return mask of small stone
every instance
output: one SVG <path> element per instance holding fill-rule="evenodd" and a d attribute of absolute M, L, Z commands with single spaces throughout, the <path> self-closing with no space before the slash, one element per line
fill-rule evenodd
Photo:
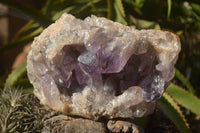
<path fill-rule="evenodd" d="M 109 120 L 107 124 L 107 126 L 110 132 L 113 133 L 144 133 L 144 131 L 139 127 L 131 122 L 118 120 L 114 121 L 116 120 Z"/>
<path fill-rule="evenodd" d="M 97 17 L 93 15 L 82 20 L 76 18 L 69 14 L 63 14 L 61 18 L 47 28 L 33 41 L 31 50 L 28 55 L 27 60 L 27 71 L 30 81 L 34 87 L 34 94 L 39 98 L 41 103 L 69 115 L 74 115 L 96 120 L 102 117 L 107 119 L 118 118 L 129 118 L 142 117 L 153 112 L 155 105 L 155 101 L 160 98 L 174 75 L 174 67 L 180 51 L 180 42 L 178 37 L 172 33 L 166 31 L 150 30 L 137 30 L 121 24 L 101 17 Z M 123 130 L 129 130 L 127 127 Z"/>
<path fill-rule="evenodd" d="M 58 115 L 60 116 L 55 116 L 49 119 L 44 122 L 44 126 L 42 130 L 42 133 L 106 133 L 108 132 L 106 127 L 103 123 L 97 122 L 90 120 L 79 118 L 73 118 L 68 116 L 62 115 Z"/>

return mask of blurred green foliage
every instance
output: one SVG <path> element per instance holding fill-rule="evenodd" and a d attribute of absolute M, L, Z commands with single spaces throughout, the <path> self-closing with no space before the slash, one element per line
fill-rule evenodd
<path fill-rule="evenodd" d="M 30 20 L 26 25 L 19 30 L 14 41 L 8 43 L 0 46 L 0 52 L 4 52 L 17 46 L 18 45 L 25 45 L 33 40 L 33 38 L 41 33 L 43 29 L 56 20 L 64 13 L 70 13 L 77 17 L 82 19 L 93 14 L 98 16 L 105 17 L 112 20 L 137 29 L 148 29 L 167 30 L 176 34 L 180 37 L 182 48 L 176 67 L 175 77 L 173 81 L 176 84 L 171 84 L 167 89 L 162 98 L 158 102 L 158 103 L 163 111 L 182 133 L 186 133 L 190 132 L 188 124 L 191 126 L 196 116 L 200 116 L 200 101 L 198 97 L 200 96 L 200 83 L 198 78 L 200 77 L 200 0 L 190 0 L 186 1 L 178 0 L 175 1 L 169 0 L 162 1 L 158 0 L 72 0 L 46 0 L 46 2 L 41 10 L 37 10 L 27 6 L 22 3 L 15 2 L 11 0 L 1 0 L 0 3 L 1 3 L 15 10 L 28 16 Z M 28 80 L 25 74 L 26 72 L 26 65 L 22 64 L 20 67 L 12 71 L 6 79 L 4 75 L 0 77 L 0 85 L 6 88 L 17 86 L 22 87 L 24 93 L 30 92 L 33 89 Z M 1 108 L 5 105 L 1 105 Z"/>

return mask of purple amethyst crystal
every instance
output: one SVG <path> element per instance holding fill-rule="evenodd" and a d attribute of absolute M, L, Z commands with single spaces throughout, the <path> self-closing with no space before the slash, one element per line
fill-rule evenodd
<path fill-rule="evenodd" d="M 169 32 L 153 30 L 136 30 L 118 23 L 102 18 L 94 16 L 88 17 L 84 20 L 77 19 L 71 15 L 64 13 L 60 19 L 43 31 L 33 42 L 31 51 L 28 56 L 27 65 L 28 76 L 35 89 L 34 94 L 40 99 L 41 103 L 47 105 L 56 110 L 58 110 L 70 115 L 77 115 L 92 119 L 97 119 L 101 117 L 114 118 L 120 117 L 127 118 L 141 117 L 150 113 L 154 110 L 155 100 L 161 97 L 165 89 L 174 75 L 174 65 L 180 51 L 180 42 L 177 36 Z"/>

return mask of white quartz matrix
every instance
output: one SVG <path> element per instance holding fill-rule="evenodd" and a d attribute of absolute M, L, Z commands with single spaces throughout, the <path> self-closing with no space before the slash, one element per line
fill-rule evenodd
<path fill-rule="evenodd" d="M 96 120 L 102 117 L 110 119 L 115 118 L 128 118 L 141 117 L 150 114 L 154 109 L 155 101 L 161 97 L 165 89 L 174 75 L 174 65 L 178 57 L 180 50 L 180 42 L 178 37 L 170 32 L 154 30 L 137 30 L 113 21 L 101 17 L 97 17 L 93 15 L 82 20 L 76 18 L 69 14 L 63 14 L 61 18 L 44 30 L 39 36 L 35 38 L 32 44 L 32 48 L 28 55 L 27 66 L 28 76 L 34 87 L 34 93 L 40 100 L 42 104 L 47 105 L 55 110 L 61 111 L 66 114 L 80 116 Z"/>

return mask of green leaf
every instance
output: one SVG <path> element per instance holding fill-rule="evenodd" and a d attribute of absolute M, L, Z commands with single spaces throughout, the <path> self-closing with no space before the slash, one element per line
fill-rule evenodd
<path fill-rule="evenodd" d="M 9 88 L 14 86 L 18 79 L 23 76 L 26 72 L 26 67 L 27 63 L 25 62 L 18 67 L 19 68 L 14 69 L 8 77 L 5 84 L 5 88 Z"/>
<path fill-rule="evenodd" d="M 54 21 L 60 18 L 61 17 L 63 13 L 71 13 L 69 12 L 76 8 L 76 6 L 71 6 L 69 7 L 68 7 L 60 11 L 53 16 L 52 20 L 54 20 Z"/>
<path fill-rule="evenodd" d="M 17 83 L 16 81 L 15 86 L 23 86 L 23 89 L 28 88 L 33 88 L 33 87 L 29 80 L 26 76 L 23 77 L 17 80 Z"/>
<path fill-rule="evenodd" d="M 51 14 L 50 13 L 51 8 L 52 10 L 53 0 L 47 0 L 45 6 L 44 5 L 44 10 L 43 11 L 45 15 Z"/>
<path fill-rule="evenodd" d="M 95 0 L 90 0 L 91 6 L 93 12 L 97 13 L 97 12 L 94 2 L 93 1 Z"/>
<path fill-rule="evenodd" d="M 172 4 L 171 6 L 171 0 L 169 0 L 167 1 L 168 5 L 167 16 L 168 21 L 170 19 L 171 9 Z"/>
<path fill-rule="evenodd" d="M 56 0 L 58 1 L 54 1 L 53 4 L 53 8 L 59 7 L 63 5 L 65 5 L 65 7 L 71 6 L 74 5 L 84 4 L 89 2 L 91 0 L 72 0 L 74 1 L 70 0 Z"/>
<path fill-rule="evenodd" d="M 188 133 L 190 132 L 189 129 L 188 123 L 187 123 L 185 118 L 176 102 L 174 102 L 173 98 L 172 98 L 166 93 L 164 93 L 162 97 L 157 101 L 158 104 L 161 108 L 167 117 L 174 123 L 181 133 Z"/>
<path fill-rule="evenodd" d="M 126 17 L 122 2 L 121 0 L 107 0 L 108 6 L 108 19 L 110 19 L 117 22 L 121 23 L 125 25 L 127 25 L 127 23 L 125 17 Z"/>
<path fill-rule="evenodd" d="M 28 94 L 29 92 L 29 94 L 33 93 L 34 89 L 33 87 L 29 87 L 31 88 L 26 88 L 22 89 L 22 93 L 24 94 Z"/>
<path fill-rule="evenodd" d="M 0 52 L 4 51 L 5 50 L 9 49 L 17 45 L 27 43 L 33 40 L 35 36 L 39 35 L 42 31 L 43 29 L 44 28 L 39 28 L 37 29 L 33 32 L 26 36 L 22 37 L 17 40 L 16 40 L 13 42 L 11 42 L 7 44 L 0 47 Z"/>
<path fill-rule="evenodd" d="M 35 28 L 39 28 L 40 25 L 37 23 L 36 23 L 32 20 L 30 21 L 25 25 L 16 33 L 15 38 L 17 38 L 21 37 L 26 34 L 32 30 L 37 29 Z"/>
<path fill-rule="evenodd" d="M 195 3 L 190 3 L 190 5 L 194 11 L 198 13 L 200 16 L 200 5 Z"/>
<path fill-rule="evenodd" d="M 68 6 L 71 5 L 77 4 L 76 5 L 80 4 L 84 4 L 90 2 L 90 0 L 72 0 L 74 1 L 70 0 L 58 0 L 60 1 L 56 1 L 52 4 L 55 6 L 59 6 L 64 4 L 62 3 L 67 3 Z"/>
<path fill-rule="evenodd" d="M 102 0 L 92 0 L 91 2 L 91 0 L 86 4 L 85 4 L 78 10 L 76 10 L 78 11 L 73 14 L 79 14 L 85 10 L 86 10 L 90 9 L 91 11 L 91 7 L 93 11 L 94 10 L 96 11 L 96 9 L 94 9 L 94 5 L 95 4 L 101 1 Z M 87 10 L 87 12 L 88 12 L 88 11 Z M 90 15 L 90 14 L 89 13 L 89 15 Z"/>
<path fill-rule="evenodd" d="M 36 21 L 40 24 L 42 25 L 40 26 L 46 27 L 52 23 L 53 22 L 49 17 L 42 14 L 35 9 L 33 8 L 28 7 L 24 5 L 20 4 L 19 3 L 8 0 L 1 0 L 0 3 L 1 3 L 20 12 L 26 15 L 32 19 Z"/>
<path fill-rule="evenodd" d="M 187 87 L 190 93 L 195 94 L 195 91 L 193 87 L 190 83 L 185 77 L 179 70 L 175 68 L 175 76 Z"/>
<path fill-rule="evenodd" d="M 143 14 L 141 10 L 141 9 L 144 5 L 145 4 L 145 0 L 123 0 L 123 2 L 127 4 L 128 6 L 129 4 L 129 7 L 134 9 L 134 11 L 140 15 L 142 15 Z"/>
<path fill-rule="evenodd" d="M 145 0 L 125 0 L 122 2 L 124 2 L 130 5 L 134 8 L 142 8 L 145 3 Z"/>
<path fill-rule="evenodd" d="M 160 28 L 159 24 L 155 23 L 157 22 L 143 20 L 139 19 L 137 19 L 137 21 L 136 28 L 139 29 L 155 29 L 160 30 Z"/>
<path fill-rule="evenodd" d="M 153 21 L 149 21 L 135 18 L 132 16 L 130 16 L 130 18 L 135 26 L 136 26 L 136 29 L 153 29 L 160 30 L 160 25 L 157 23 Z"/>
<path fill-rule="evenodd" d="M 166 90 L 166 91 L 177 103 L 186 108 L 197 115 L 200 116 L 200 99 L 195 96 L 192 94 L 183 89 L 183 88 L 172 83 L 171 83 L 167 89 Z"/>

